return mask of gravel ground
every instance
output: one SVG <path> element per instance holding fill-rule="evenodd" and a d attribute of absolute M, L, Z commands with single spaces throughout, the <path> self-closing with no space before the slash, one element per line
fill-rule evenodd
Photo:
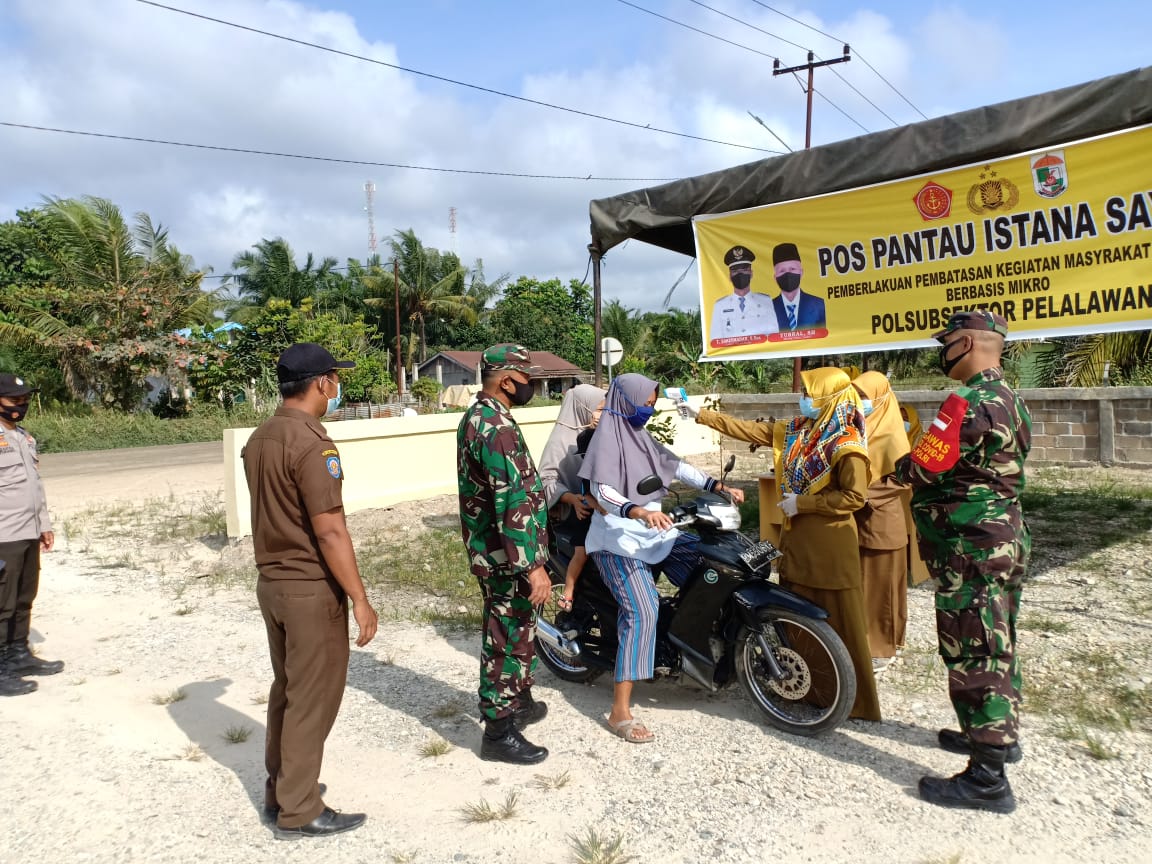
<path fill-rule="evenodd" d="M 263 704 L 270 676 L 263 629 L 252 590 L 204 574 L 239 573 L 250 560 L 250 543 L 159 538 L 154 526 L 111 529 L 78 519 L 59 550 L 46 557 L 34 636 L 39 652 L 69 664 L 31 696 L 0 700 L 0 774 L 17 794 L 0 809 L 0 862 L 407 862 L 574 861 L 570 835 L 620 833 L 624 850 L 641 862 L 803 862 L 1148 861 L 1152 837 L 1152 719 L 1148 717 L 1150 540 L 1146 527 L 1101 546 L 1100 527 L 1085 510 L 1081 536 L 1039 519 L 1036 575 L 1025 591 L 1021 641 L 1027 680 L 1038 682 L 1022 725 L 1025 760 L 1010 770 L 1020 809 L 1008 817 L 931 808 L 916 798 L 916 780 L 925 773 L 954 773 L 964 760 L 935 748 L 935 730 L 953 722 L 934 645 L 932 594 L 922 587 L 911 591 L 908 649 L 879 679 L 883 724 L 851 723 L 816 741 L 789 737 L 766 726 L 737 688 L 714 695 L 667 679 L 637 687 L 637 705 L 658 738 L 652 745 L 632 746 L 608 734 L 599 718 L 609 705 L 611 682 L 570 685 L 541 670 L 537 691 L 551 711 L 530 737 L 552 751 L 543 765 L 517 769 L 478 761 L 479 730 L 474 717 L 478 635 L 404 621 L 405 596 L 378 592 L 375 601 L 391 619 L 368 649 L 353 649 L 348 691 L 326 752 L 323 776 L 332 806 L 370 813 L 363 830 L 321 841 L 278 842 L 261 823 Z M 413 544 L 427 528 L 452 524 L 453 498 L 440 498 L 351 517 L 353 530 Z M 1132 481 L 1121 474 L 1067 472 L 1049 480 L 1068 492 Z M 498 809 L 515 796 L 510 819 L 469 823 L 462 811 L 484 800 Z M 452 745 L 443 756 L 420 755 L 433 740 Z"/>

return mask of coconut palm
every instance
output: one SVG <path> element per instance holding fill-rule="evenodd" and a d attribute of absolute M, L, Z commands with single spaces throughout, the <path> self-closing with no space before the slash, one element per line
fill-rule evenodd
<path fill-rule="evenodd" d="M 251 309 L 262 307 L 271 299 L 286 299 L 292 306 L 298 308 L 303 300 L 316 297 L 333 283 L 338 261 L 332 257 L 326 257 L 317 262 L 312 253 L 308 253 L 302 267 L 296 264 L 294 254 L 286 240 L 279 237 L 272 239 L 262 239 L 249 250 L 238 253 L 232 261 L 232 271 L 225 277 L 225 288 L 235 284 L 238 300 L 228 312 L 232 320 L 243 320 L 251 315 Z"/>

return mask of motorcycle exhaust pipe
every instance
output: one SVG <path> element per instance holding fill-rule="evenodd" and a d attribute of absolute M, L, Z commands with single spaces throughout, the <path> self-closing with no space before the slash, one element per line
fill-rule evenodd
<path fill-rule="evenodd" d="M 582 649 L 577 639 L 570 639 L 550 622 L 540 617 L 537 621 L 537 638 L 543 641 L 558 651 L 566 655 L 574 657 L 580 654 Z"/>

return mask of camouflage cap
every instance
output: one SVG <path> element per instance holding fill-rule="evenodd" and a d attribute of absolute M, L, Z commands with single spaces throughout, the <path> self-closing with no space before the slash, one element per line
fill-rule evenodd
<path fill-rule="evenodd" d="M 494 371 L 508 369 L 530 374 L 541 371 L 541 367 L 532 365 L 530 352 L 523 346 L 515 344 L 499 344 L 488 348 L 483 353 L 481 362 L 483 371 Z"/>
<path fill-rule="evenodd" d="M 940 341 L 948 334 L 960 329 L 993 332 L 1007 338 L 1008 333 L 1008 325 L 1006 319 L 1002 316 L 985 309 L 978 309 L 954 313 L 948 320 L 944 328 L 933 334 L 931 338 Z"/>

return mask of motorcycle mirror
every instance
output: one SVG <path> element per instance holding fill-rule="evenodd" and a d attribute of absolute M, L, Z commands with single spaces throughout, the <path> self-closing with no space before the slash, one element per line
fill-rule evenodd
<path fill-rule="evenodd" d="M 734 453 L 728 459 L 723 467 L 721 474 L 721 482 L 723 482 L 727 476 L 732 470 L 735 464 L 736 458 Z"/>
<path fill-rule="evenodd" d="M 636 488 L 638 493 L 645 495 L 654 493 L 662 489 L 664 485 L 659 476 L 655 474 L 651 474 L 644 477 L 638 482 Z"/>

